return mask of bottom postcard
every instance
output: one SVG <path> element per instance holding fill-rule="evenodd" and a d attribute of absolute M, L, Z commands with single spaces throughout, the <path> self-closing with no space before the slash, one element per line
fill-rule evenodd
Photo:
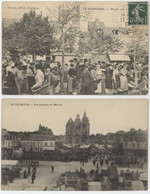
<path fill-rule="evenodd" d="M 60 100 L 10 99 L 6 99 L 2 101 L 2 140 L 1 151 L 2 155 L 1 160 L 1 190 L 8 190 L 65 191 L 127 191 L 143 191 L 148 189 L 148 100 L 83 100 Z"/>

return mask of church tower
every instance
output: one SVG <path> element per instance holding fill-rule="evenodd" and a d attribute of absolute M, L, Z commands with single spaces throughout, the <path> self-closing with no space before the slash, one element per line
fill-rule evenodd
<path fill-rule="evenodd" d="M 74 129 L 73 140 L 73 144 L 82 144 L 82 125 L 81 120 L 79 115 L 78 113 L 74 122 Z"/>
<path fill-rule="evenodd" d="M 89 139 L 90 127 L 90 123 L 88 118 L 86 114 L 86 113 L 85 111 L 82 119 L 82 143 L 84 144 L 88 144 L 89 143 Z"/>
<path fill-rule="evenodd" d="M 66 126 L 66 130 L 65 139 L 65 143 L 68 144 L 72 144 L 73 138 L 72 136 L 73 132 L 73 122 L 72 118 L 70 118 L 67 123 Z"/>
<path fill-rule="evenodd" d="M 65 141 L 66 144 L 74 145 L 78 144 L 76 145 L 88 144 L 89 142 L 90 127 L 90 123 L 88 118 L 86 114 L 86 112 L 85 111 L 82 119 L 82 122 L 78 113 L 74 122 L 71 117 L 66 124 L 66 128 Z"/>

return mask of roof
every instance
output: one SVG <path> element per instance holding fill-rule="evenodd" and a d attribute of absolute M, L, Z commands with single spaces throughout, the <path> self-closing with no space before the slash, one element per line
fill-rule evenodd
<path fill-rule="evenodd" d="M 47 135 L 39 134 L 32 134 L 28 137 L 26 137 L 21 140 L 24 141 L 24 140 L 27 141 L 40 141 L 49 140 L 53 140 L 54 142 L 55 138 L 56 137 Z"/>
<path fill-rule="evenodd" d="M 74 53 L 68 53 L 66 51 L 64 55 L 67 56 L 76 56 L 76 54 Z M 52 55 L 57 56 L 62 56 L 62 52 L 54 52 L 56 53 L 52 53 Z"/>
<path fill-rule="evenodd" d="M 2 129 L 2 135 L 11 135 L 9 132 L 8 133 L 6 129 Z"/>
<path fill-rule="evenodd" d="M 110 62 L 111 61 L 130 61 L 131 60 L 129 56 L 127 55 L 120 55 L 122 54 L 118 55 L 108 54 Z"/>

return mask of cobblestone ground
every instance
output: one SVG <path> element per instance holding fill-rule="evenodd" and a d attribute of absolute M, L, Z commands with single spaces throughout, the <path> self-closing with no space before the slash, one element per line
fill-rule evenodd
<path fill-rule="evenodd" d="M 48 190 L 51 190 L 52 187 L 55 186 L 60 174 L 64 172 L 69 171 L 73 172 L 76 170 L 80 170 L 80 162 L 75 161 L 71 162 L 67 162 L 49 161 L 40 161 L 38 166 L 37 169 L 35 183 L 33 184 L 31 184 L 31 175 L 27 177 L 29 178 L 23 179 L 25 178 L 14 179 L 13 183 L 8 183 L 8 185 L 4 186 L 2 186 L 2 190 L 44 190 L 45 186 L 47 186 Z M 144 169 L 130 168 L 130 171 L 134 170 L 134 171 L 138 170 L 140 172 L 144 172 L 140 175 L 146 179 L 147 179 L 148 174 L 147 167 L 148 166 L 144 165 Z M 90 170 L 94 169 L 94 167 L 91 161 L 87 162 L 89 163 L 85 163 L 85 172 L 90 172 Z M 118 167 L 118 172 L 120 172 L 120 170 L 125 170 L 128 168 L 122 168 Z M 55 166 L 54 167 L 54 171 L 52 174 L 51 169 L 51 165 Z M 103 169 L 106 169 L 107 167 L 105 165 L 101 168 Z M 25 167 L 22 168 L 25 169 Z"/>

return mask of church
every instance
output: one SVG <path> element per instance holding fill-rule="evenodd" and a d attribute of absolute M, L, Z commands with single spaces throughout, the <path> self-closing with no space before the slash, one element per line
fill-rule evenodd
<path fill-rule="evenodd" d="M 66 130 L 65 139 L 65 143 L 71 145 L 79 145 L 88 144 L 89 142 L 90 127 L 90 123 L 88 118 L 86 114 L 86 112 L 85 111 L 81 121 L 80 117 L 78 113 L 74 122 L 71 117 L 66 124 Z"/>

